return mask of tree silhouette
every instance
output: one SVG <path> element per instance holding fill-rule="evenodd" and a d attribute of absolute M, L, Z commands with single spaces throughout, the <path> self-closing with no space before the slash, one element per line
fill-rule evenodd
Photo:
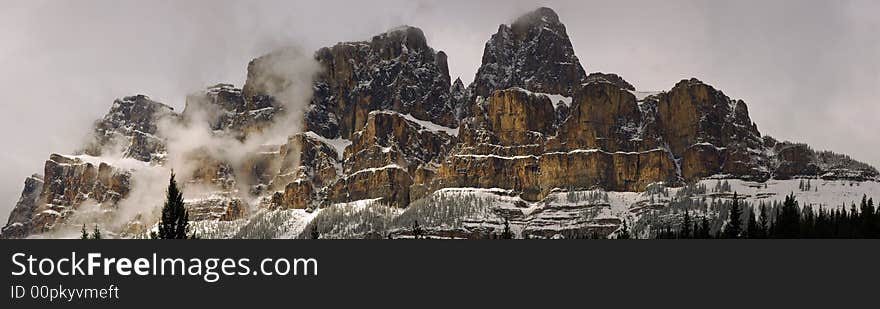
<path fill-rule="evenodd" d="M 81 238 L 79 239 L 89 239 L 89 234 L 86 229 L 86 225 L 84 224 L 82 225 L 81 234 Z"/>
<path fill-rule="evenodd" d="M 728 223 L 725 229 L 724 234 L 725 238 L 739 238 L 742 232 L 741 219 L 742 210 L 739 205 L 738 197 L 737 193 L 734 193 L 733 200 L 729 213 Z"/>
<path fill-rule="evenodd" d="M 102 239 L 102 237 L 101 233 L 97 224 L 95 224 L 95 227 L 93 231 L 92 238 L 93 239 Z"/>
<path fill-rule="evenodd" d="M 679 236 L 679 238 L 685 238 L 683 239 L 691 238 L 691 221 L 690 216 L 688 211 L 686 210 L 684 214 L 684 215 L 681 227 L 681 232 Z"/>
<path fill-rule="evenodd" d="M 626 220 L 623 220 L 620 230 L 617 235 L 617 239 L 629 239 L 631 238 L 628 226 Z"/>
<path fill-rule="evenodd" d="M 310 232 L 311 239 L 319 239 L 320 237 L 320 236 L 317 225 L 316 224 L 312 226 L 311 233 Z"/>
<path fill-rule="evenodd" d="M 188 212 L 184 205 L 182 194 L 177 185 L 175 175 L 172 171 L 169 183 L 166 201 L 162 211 L 161 219 L 158 226 L 158 234 L 153 234 L 153 238 L 164 239 L 183 239 L 192 238 L 187 235 L 188 227 Z"/>
<path fill-rule="evenodd" d="M 504 230 L 503 230 L 501 238 L 504 239 L 513 239 L 513 237 L 512 233 L 510 229 L 509 223 L 507 219 L 505 219 L 504 224 Z"/>

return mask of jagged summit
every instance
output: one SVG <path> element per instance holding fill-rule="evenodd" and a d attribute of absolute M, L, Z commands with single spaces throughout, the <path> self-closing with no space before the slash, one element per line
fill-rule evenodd
<path fill-rule="evenodd" d="M 515 21 L 509 25 L 514 31 L 516 33 L 524 33 L 531 29 L 547 28 L 553 30 L 564 30 L 564 26 L 560 21 L 558 16 L 555 11 L 550 8 L 542 7 L 516 18 Z"/>
<path fill-rule="evenodd" d="M 316 54 L 316 59 L 325 68 L 315 82 L 315 92 L 311 106 L 306 115 L 306 129 L 328 138 L 348 138 L 365 125 L 370 110 L 392 110 L 411 115 L 417 119 L 449 127 L 457 127 L 457 123 L 449 97 L 450 80 L 446 54 L 428 47 L 423 31 L 415 27 L 405 26 L 373 37 L 369 42 L 347 42 L 320 49 Z"/>
<path fill-rule="evenodd" d="M 152 100 L 147 95 L 134 95 L 115 100 L 107 114 L 95 124 L 93 137 L 82 150 L 87 154 L 94 155 L 100 155 L 105 151 L 107 146 L 113 144 L 127 156 L 142 161 L 150 162 L 158 158 L 154 155 L 164 151 L 164 142 L 157 136 L 159 120 L 166 117 L 177 117 L 172 107 Z"/>
<path fill-rule="evenodd" d="M 613 73 L 593 72 L 595 73 L 591 73 L 585 78 L 584 83 L 597 82 L 603 81 L 611 83 L 621 88 L 632 91 L 637 89 L 631 84 L 618 75 Z"/>
<path fill-rule="evenodd" d="M 404 46 L 408 49 L 420 50 L 430 48 L 427 44 L 427 40 L 423 32 L 420 28 L 407 25 L 402 25 L 388 30 L 384 33 L 374 36 L 371 41 L 371 44 L 374 49 L 382 49 L 392 47 L 399 47 Z"/>
<path fill-rule="evenodd" d="M 542 8 L 523 15 L 510 25 L 502 25 L 486 44 L 481 65 L 470 88 L 473 97 L 479 96 L 486 97 L 493 91 L 516 86 L 536 92 L 571 96 L 574 90 L 572 85 L 579 85 L 586 77 L 584 69 L 576 55 L 566 32 L 565 26 L 560 22 L 555 12 L 548 8 Z"/>

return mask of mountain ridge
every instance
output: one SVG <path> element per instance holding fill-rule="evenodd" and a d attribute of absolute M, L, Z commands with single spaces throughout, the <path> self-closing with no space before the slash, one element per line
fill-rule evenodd
<path fill-rule="evenodd" d="M 312 83 L 314 92 L 304 112 L 301 133 L 291 134 L 283 143 L 259 145 L 234 160 L 199 148 L 184 154 L 193 164 L 182 177 L 186 185 L 211 187 L 208 198 L 189 199 L 187 205 L 200 220 L 239 221 L 256 211 L 294 209 L 318 210 L 368 199 L 401 209 L 457 188 L 500 190 L 520 203 L 538 203 L 566 191 L 576 192 L 598 188 L 621 192 L 647 192 L 656 183 L 679 186 L 717 176 L 758 182 L 806 177 L 830 180 L 877 181 L 877 169 L 837 153 L 815 151 L 805 144 L 781 142 L 760 133 L 750 118 L 746 104 L 695 78 L 680 80 L 670 90 L 639 97 L 635 87 L 614 73 L 585 72 L 567 37 L 566 29 L 552 9 L 540 8 L 502 26 L 486 43 L 482 63 L 470 85 L 450 79 L 445 52 L 431 49 L 421 29 L 404 25 L 359 42 L 343 42 L 317 50 L 313 56 L 322 69 Z M 272 72 L 272 66 L 287 52 L 282 49 L 257 58 L 248 64 L 248 79 L 242 88 L 222 83 L 187 97 L 186 108 L 178 115 L 172 108 L 141 95 L 117 99 L 106 116 L 95 124 L 94 139 L 85 145 L 80 156 L 51 155 L 41 177 L 28 177 L 21 197 L 0 237 L 15 238 L 52 231 L 75 220 L 84 204 L 97 204 L 104 216 L 111 216 L 137 187 L 139 166 L 117 166 L 100 158 L 117 152 L 150 168 L 167 168 L 169 138 L 160 130 L 169 123 L 187 126 L 204 120 L 213 135 L 244 142 L 285 118 L 280 115 L 291 111 L 271 92 L 292 82 Z M 136 235 L 150 228 L 149 212 L 143 212 L 115 231 L 122 235 Z M 601 228 L 583 227 L 605 235 L 613 232 L 622 221 L 601 216 Z M 549 210 L 542 209 L 532 217 L 516 207 L 527 220 L 542 220 Z M 546 226 L 530 233 L 551 237 Z"/>

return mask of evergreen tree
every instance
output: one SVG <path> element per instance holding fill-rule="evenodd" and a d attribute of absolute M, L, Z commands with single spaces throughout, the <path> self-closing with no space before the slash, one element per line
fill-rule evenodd
<path fill-rule="evenodd" d="M 317 225 L 315 223 L 312 227 L 310 235 L 311 237 L 311 239 L 319 239 L 320 236 Z"/>
<path fill-rule="evenodd" d="M 869 198 L 867 204 L 868 202 L 868 208 L 871 209 L 872 217 L 868 219 L 871 223 L 868 238 L 880 238 L 880 212 L 875 208 L 873 198 Z"/>
<path fill-rule="evenodd" d="M 749 208 L 749 213 L 747 225 L 747 238 L 754 239 L 761 238 L 761 234 L 763 234 L 763 232 L 759 226 L 755 214 L 755 209 L 752 207 Z"/>
<path fill-rule="evenodd" d="M 502 239 L 513 239 L 513 236 L 509 226 L 509 223 L 507 219 L 505 219 L 504 224 L 504 229 L 502 233 Z"/>
<path fill-rule="evenodd" d="M 862 238 L 862 235 L 860 233 L 861 221 L 860 219 L 861 217 L 856 209 L 855 203 L 852 203 L 850 210 L 848 224 L 849 228 L 848 237 L 851 238 Z"/>
<path fill-rule="evenodd" d="M 84 224 L 82 225 L 81 234 L 81 238 L 79 239 L 89 239 L 89 234 L 86 229 L 86 225 Z"/>
<path fill-rule="evenodd" d="M 873 199 L 870 205 L 868 203 L 867 195 L 863 195 L 863 197 L 860 206 L 859 220 L 860 222 L 859 228 L 861 236 L 867 238 L 872 238 L 875 236 L 873 227 L 874 223 L 874 214 Z"/>
<path fill-rule="evenodd" d="M 781 238 L 801 238 L 800 215 L 799 207 L 793 193 L 790 195 L 785 197 L 781 211 L 777 216 L 775 226 L 775 236 Z"/>
<path fill-rule="evenodd" d="M 679 238 L 687 239 L 692 237 L 691 232 L 691 221 L 690 216 L 688 211 L 686 210 L 684 214 L 683 223 L 682 221 L 682 226 Z"/>
<path fill-rule="evenodd" d="M 623 220 L 620 230 L 617 235 L 617 239 L 629 239 L 631 238 L 626 220 Z"/>
<path fill-rule="evenodd" d="M 814 238 L 815 236 L 814 229 L 815 231 L 815 216 L 811 206 L 806 206 L 801 210 L 800 223 L 800 233 L 799 238 Z"/>
<path fill-rule="evenodd" d="M 413 237 L 416 239 L 421 239 L 422 237 L 423 231 L 419 224 L 417 220 L 413 222 L 412 231 Z"/>
<path fill-rule="evenodd" d="M 701 221 L 700 234 L 699 238 L 704 239 L 708 239 L 712 238 L 709 224 L 709 220 L 707 216 L 703 216 L 703 217 Z"/>
<path fill-rule="evenodd" d="M 734 193 L 733 200 L 730 208 L 728 222 L 724 232 L 725 238 L 739 238 L 742 232 L 741 219 L 741 215 L 742 211 L 739 206 L 739 203 L 737 193 Z"/>
<path fill-rule="evenodd" d="M 102 239 L 102 237 L 101 233 L 97 224 L 95 224 L 95 227 L 93 231 L 92 238 L 93 239 Z"/>
<path fill-rule="evenodd" d="M 766 205 L 762 203 L 760 206 L 760 218 L 758 218 L 759 222 L 758 227 L 761 232 L 758 238 L 767 238 L 770 231 L 770 221 L 769 214 L 766 209 Z"/>
<path fill-rule="evenodd" d="M 163 239 L 184 239 L 191 238 L 187 236 L 188 224 L 188 213 L 184 205 L 182 193 L 178 188 L 174 173 L 172 171 L 167 192 L 167 196 L 165 204 L 162 210 L 161 218 L 158 227 L 158 234 L 153 234 L 154 238 Z"/>

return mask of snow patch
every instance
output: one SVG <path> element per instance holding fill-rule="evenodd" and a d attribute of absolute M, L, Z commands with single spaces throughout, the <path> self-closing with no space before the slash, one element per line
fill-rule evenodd
<path fill-rule="evenodd" d="M 311 131 L 304 132 L 304 135 L 317 140 L 333 148 L 337 152 L 338 160 L 341 161 L 343 160 L 344 152 L 347 147 L 353 143 L 350 140 L 342 138 L 330 139 L 324 137 L 318 134 Z"/>

